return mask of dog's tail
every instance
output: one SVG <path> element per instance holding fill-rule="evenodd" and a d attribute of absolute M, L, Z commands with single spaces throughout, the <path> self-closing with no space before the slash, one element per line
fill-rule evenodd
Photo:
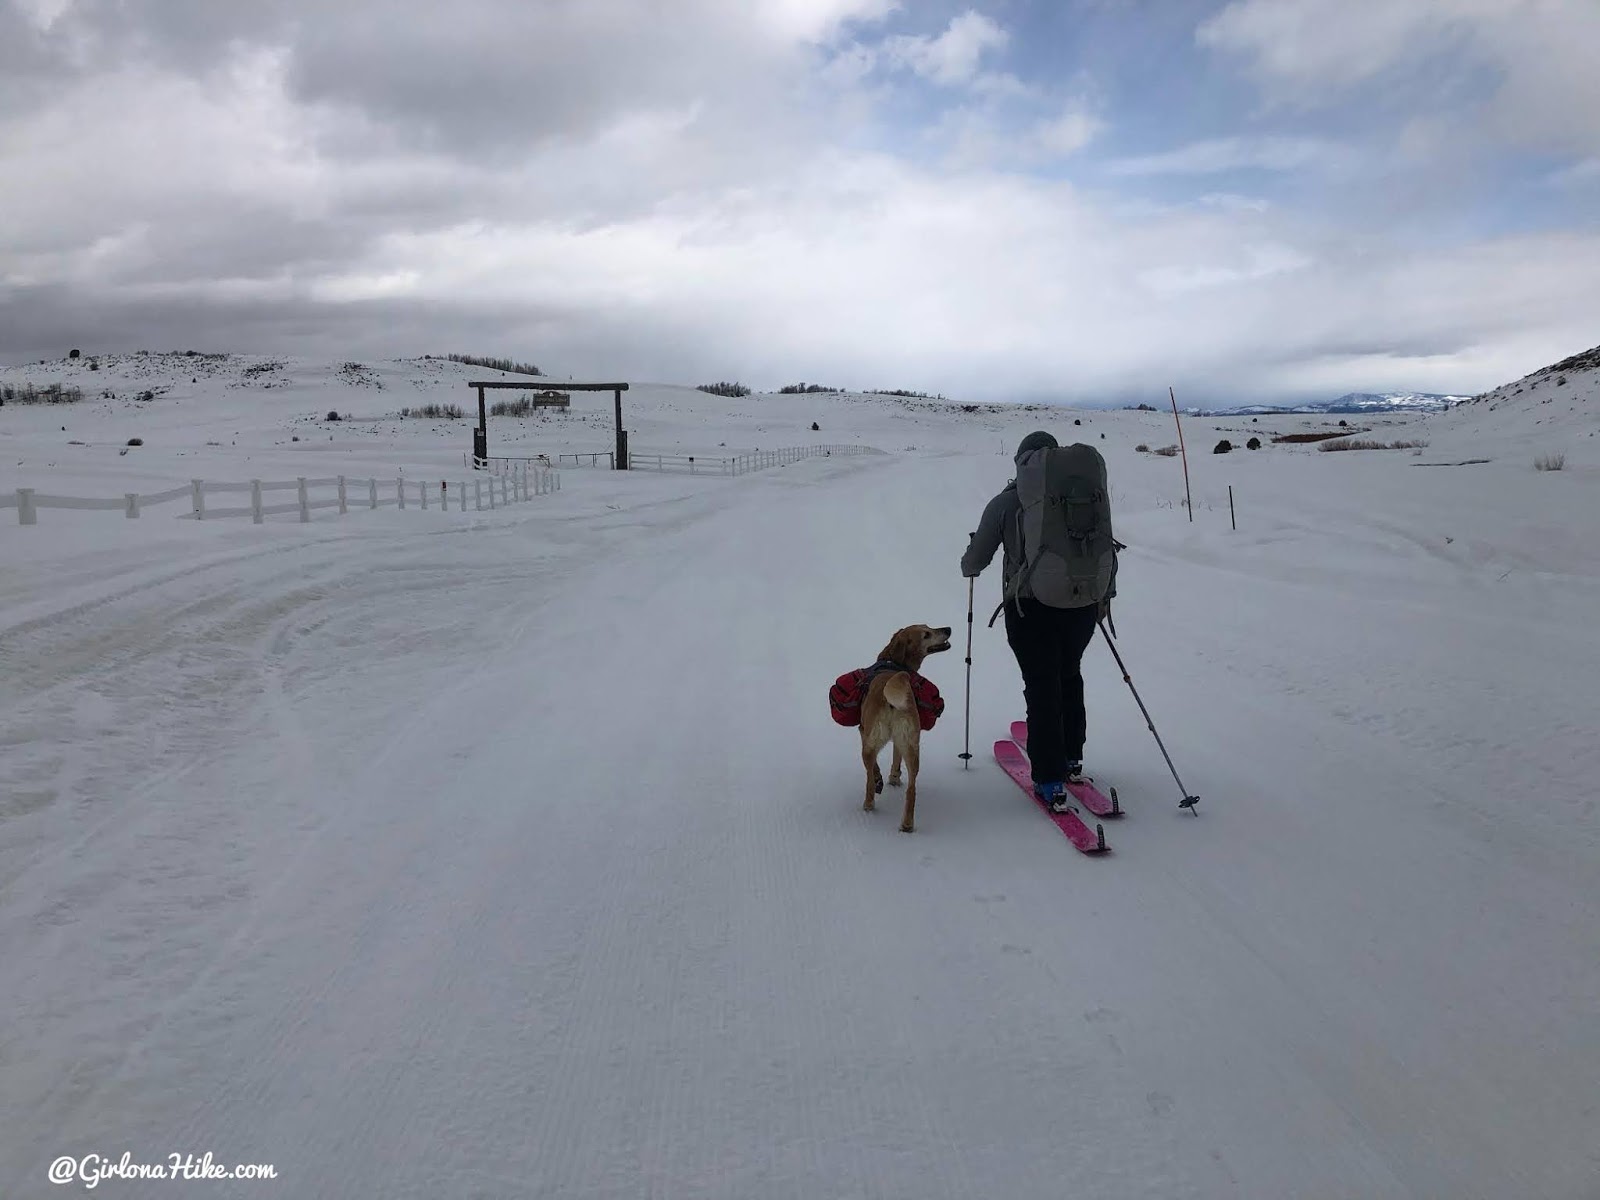
<path fill-rule="evenodd" d="M 893 708 L 914 713 L 916 709 L 915 697 L 912 688 L 910 675 L 902 671 L 894 674 L 885 683 L 883 693 L 885 701 Z"/>

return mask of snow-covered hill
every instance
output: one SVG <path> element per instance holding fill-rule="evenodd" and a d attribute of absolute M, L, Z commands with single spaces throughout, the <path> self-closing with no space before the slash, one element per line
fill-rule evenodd
<path fill-rule="evenodd" d="M 1590 473 L 1600 470 L 1600 348 L 1567 359 L 1475 397 L 1430 423 L 1439 445 L 1457 453 L 1492 457 L 1499 461 L 1524 465 L 1555 459 L 1564 462 L 1566 473 Z"/>
<path fill-rule="evenodd" d="M 1027 410 L 858 395 L 714 397 L 690 387 L 635 382 L 623 401 L 636 450 L 705 455 L 818 443 L 873 445 L 887 455 L 815 458 L 738 477 L 567 469 L 560 492 L 492 512 L 356 511 L 252 523 L 48 509 L 28 528 L 0 519 L 0 1195 L 59 1196 L 45 1172 L 61 1156 L 273 1164 L 275 1184 L 189 1184 L 219 1194 L 438 1196 L 1353 1197 L 1594 1197 L 1600 977 L 1600 764 L 1592 718 L 1600 708 L 1600 567 L 1592 373 L 1573 370 L 1442 413 L 1348 418 L 1346 430 L 1415 448 L 1327 452 L 1273 435 L 1341 431 L 1332 415 L 1186 418 L 1191 521 L 1181 459 L 1143 452 L 1177 441 L 1171 413 Z M 857 738 L 827 718 L 826 687 L 911 621 L 965 625 L 960 551 L 1023 433 L 1041 426 L 1106 453 L 1123 556 L 1115 616 L 1128 669 L 1200 809 L 1192 818 L 1105 646 L 1087 656 L 1091 771 L 1118 788 L 1129 815 L 1107 826 L 1110 857 L 1081 858 L 990 761 L 989 745 L 1022 710 L 1020 682 L 998 621 L 996 568 L 977 581 L 970 698 L 959 652 L 927 665 L 949 708 L 924 741 L 916 834 L 898 834 L 894 798 L 863 814 Z M 336 472 L 459 478 L 473 420 L 400 418 L 401 408 L 475 401 L 460 363 L 113 357 L 0 371 L 0 385 L 83 386 L 80 403 L 0 407 L 0 483 L 75 495 Z M 492 453 L 609 449 L 612 396 L 575 393 L 570 413 L 490 420 Z M 102 1195 L 168 1196 L 173 1183 L 105 1180 Z M 1564 471 L 1536 471 L 1534 455 L 1563 452 Z"/>

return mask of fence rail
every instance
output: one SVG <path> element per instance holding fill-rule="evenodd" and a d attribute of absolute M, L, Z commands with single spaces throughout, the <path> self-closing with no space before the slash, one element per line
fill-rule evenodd
<path fill-rule="evenodd" d="M 499 474 L 524 466 L 546 468 L 572 466 L 599 467 L 599 460 L 604 459 L 608 470 L 615 465 L 615 451 L 595 451 L 591 452 L 570 452 L 557 454 L 553 461 L 549 455 L 523 456 L 490 456 L 480 459 L 468 452 L 463 452 L 463 464 L 476 470 Z"/>
<path fill-rule="evenodd" d="M 488 472 L 492 474 L 504 474 L 521 469 L 534 469 L 547 470 L 566 465 L 566 459 L 572 459 L 574 466 L 581 465 L 582 461 L 604 457 L 609 465 L 613 460 L 613 454 L 609 452 L 558 455 L 554 462 L 548 455 L 524 456 L 491 456 L 484 458 L 476 458 L 469 452 L 463 452 L 463 464 L 475 470 Z"/>
<path fill-rule="evenodd" d="M 121 510 L 129 520 L 141 517 L 143 509 L 188 497 L 191 511 L 179 514 L 179 519 L 209 520 L 248 516 L 258 525 L 268 516 L 298 512 L 301 523 L 309 522 L 313 510 L 336 508 L 342 516 L 352 508 L 407 507 L 409 503 L 424 511 L 434 506 L 446 512 L 454 502 L 460 512 L 468 511 L 469 490 L 475 511 L 493 509 L 560 490 L 560 474 L 553 469 L 527 466 L 484 477 L 454 483 L 440 481 L 437 485 L 420 480 L 335 477 L 296 480 L 232 482 L 192 480 L 189 485 L 152 494 L 125 493 L 121 499 L 61 496 L 23 487 L 0 495 L 0 509 L 17 508 L 20 525 L 37 525 L 39 509 Z M 207 497 L 249 494 L 248 506 L 208 507 Z M 264 503 L 266 492 L 295 491 L 296 499 L 286 503 Z M 337 488 L 336 496 L 312 498 L 313 489 Z"/>
<path fill-rule="evenodd" d="M 572 466 L 577 467 L 585 464 L 585 459 L 589 467 L 598 467 L 598 460 L 603 457 L 606 461 L 606 469 L 612 469 L 615 464 L 615 451 L 604 451 L 603 452 L 573 453 L 562 453 L 557 456 L 557 466 L 565 466 L 568 459 L 572 460 Z"/>
<path fill-rule="evenodd" d="M 679 471 L 693 474 L 740 475 L 768 467 L 784 465 L 809 457 L 824 456 L 845 456 L 886 453 L 876 448 L 854 444 L 835 444 L 784 448 L 725 457 L 628 451 L 628 466 L 632 470 Z M 615 465 L 615 457 L 612 451 L 561 453 L 556 456 L 555 465 L 597 467 L 603 458 L 608 469 Z M 478 461 L 483 464 L 478 468 L 495 474 L 515 468 L 517 464 L 550 464 L 549 456 L 528 457 L 491 457 Z M 471 466 L 474 461 L 470 453 L 463 453 L 464 464 Z"/>
<path fill-rule="evenodd" d="M 841 445 L 814 445 L 753 452 L 729 457 L 713 457 L 641 452 L 630 452 L 630 468 L 637 470 L 677 471 L 731 475 L 740 475 L 769 467 L 786 465 L 811 457 L 848 456 L 885 453 L 875 448 L 853 444 Z"/>

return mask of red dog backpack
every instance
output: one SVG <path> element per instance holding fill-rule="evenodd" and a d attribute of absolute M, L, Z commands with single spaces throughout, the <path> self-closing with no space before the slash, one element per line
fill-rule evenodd
<path fill-rule="evenodd" d="M 834 721 L 842 726 L 851 727 L 859 726 L 861 718 L 861 704 L 873 677 L 884 671 L 896 671 L 905 669 L 893 663 L 878 663 L 870 667 L 847 672 L 836 679 L 829 691 L 830 712 Z M 920 729 L 930 731 L 944 710 L 944 702 L 936 686 L 929 680 L 913 672 L 907 672 L 910 676 L 914 698 L 917 705 Z"/>

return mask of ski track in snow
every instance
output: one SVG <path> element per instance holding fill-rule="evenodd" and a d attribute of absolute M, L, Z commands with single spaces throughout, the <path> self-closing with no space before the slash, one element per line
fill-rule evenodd
<path fill-rule="evenodd" d="M 5 805 L 0 811 L 1 1195 L 50 1196 L 44 1167 L 64 1153 L 161 1161 L 174 1150 L 278 1166 L 278 1183 L 101 1183 L 103 1194 L 538 1197 L 1542 1197 L 1581 1200 L 1600 1194 L 1599 901 L 1591 729 L 1600 646 L 1592 630 L 1593 562 L 1532 582 L 1497 580 L 1502 530 L 1461 551 L 1411 514 L 1365 515 L 1286 487 L 1236 535 L 1141 502 L 1152 460 L 1112 474 L 1126 494 L 1119 648 L 1201 810 L 1191 819 L 1103 645 L 1088 659 L 1091 769 L 1118 787 L 1129 816 L 1105 823 L 1111 856 L 1078 856 L 990 761 L 986 748 L 1021 711 L 1020 686 L 993 608 L 997 566 L 977 587 L 970 768 L 961 766 L 965 594 L 955 561 L 1007 458 L 936 452 L 806 462 L 733 480 L 574 473 L 549 501 L 422 531 L 407 520 L 269 528 L 151 566 L 146 555 L 84 555 L 39 587 L 8 579 L 0 612 Z M 927 664 L 948 705 L 924 746 L 916 835 L 899 835 L 899 789 L 864 814 L 856 735 L 826 720 L 826 686 L 914 620 L 957 626 L 954 651 Z"/>

